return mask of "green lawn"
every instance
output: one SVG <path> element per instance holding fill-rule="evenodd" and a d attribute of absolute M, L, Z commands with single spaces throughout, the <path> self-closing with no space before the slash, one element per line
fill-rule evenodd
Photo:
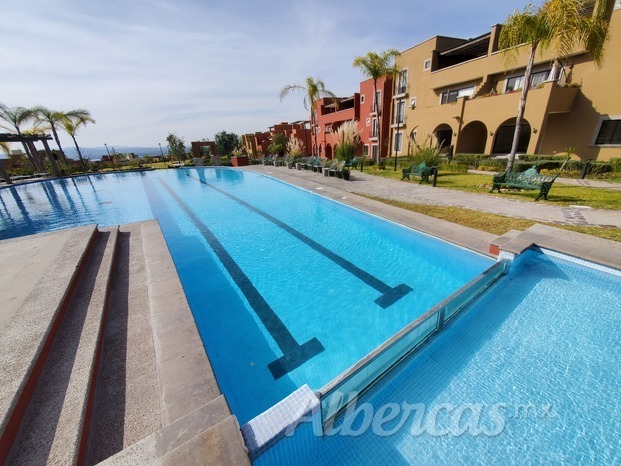
<path fill-rule="evenodd" d="M 611 190 L 564 185 L 555 182 L 550 191 L 547 202 L 543 199 L 538 202 L 564 206 L 571 205 L 582 205 L 602 209 L 621 210 L 621 192 Z M 491 176 L 463 173 L 456 173 L 440 171 L 438 175 L 437 186 L 444 188 L 475 193 L 488 194 L 491 187 Z M 509 190 L 499 193 L 489 194 L 505 198 L 532 201 L 537 197 L 539 191 L 515 190 Z M 381 176 L 401 180 L 401 171 L 368 169 L 364 171 L 372 175 Z M 419 181 L 402 181 L 406 183 L 418 184 Z"/>
<path fill-rule="evenodd" d="M 359 194 L 364 197 L 440 219 L 494 234 L 501 235 L 512 229 L 519 230 L 524 230 L 537 223 L 544 223 L 521 219 L 455 207 L 435 206 L 407 203 Z M 550 223 L 546 225 L 621 242 L 621 229 L 605 228 L 585 226 L 562 225 Z"/>

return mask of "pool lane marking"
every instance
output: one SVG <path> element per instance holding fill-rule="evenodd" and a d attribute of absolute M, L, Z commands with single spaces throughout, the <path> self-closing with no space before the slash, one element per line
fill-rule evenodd
<path fill-rule="evenodd" d="M 279 347 L 284 355 L 267 365 L 275 380 L 279 378 L 303 364 L 307 361 L 325 350 L 319 340 L 315 337 L 300 346 L 296 340 L 282 321 L 265 300 L 247 276 L 204 222 L 200 219 L 196 215 L 168 184 L 162 178 L 158 179 L 162 185 L 204 237 L 233 280 L 244 295 L 256 314 Z M 148 197 L 159 199 L 159 195 L 149 179 L 143 178 L 145 187 Z M 164 205 L 158 199 L 158 205 Z"/>
<path fill-rule="evenodd" d="M 390 306 L 413 290 L 412 288 L 405 284 L 400 284 L 395 287 L 391 287 L 379 279 L 355 265 L 346 259 L 323 246 L 294 228 L 269 214 L 257 208 L 243 200 L 225 191 L 202 179 L 186 173 L 188 177 L 196 180 L 222 194 L 237 202 L 266 219 L 287 232 L 352 274 L 371 287 L 383 294 L 373 301 L 384 309 Z"/>

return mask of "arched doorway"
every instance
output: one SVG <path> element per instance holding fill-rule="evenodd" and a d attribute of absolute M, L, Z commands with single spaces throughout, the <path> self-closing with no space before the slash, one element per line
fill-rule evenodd
<path fill-rule="evenodd" d="M 484 154 L 487 140 L 487 128 L 481 121 L 473 121 L 463 127 L 459 137 L 455 153 L 478 154 Z"/>
<path fill-rule="evenodd" d="M 332 148 L 330 144 L 327 144 L 326 146 L 325 153 L 325 157 L 329 159 L 332 159 Z"/>
<path fill-rule="evenodd" d="M 435 129 L 433 133 L 437 139 L 438 143 L 440 147 L 445 148 L 450 147 L 452 144 L 453 131 L 451 127 L 447 124 L 442 124 Z"/>
<path fill-rule="evenodd" d="M 512 118 L 502 123 L 496 130 L 492 153 L 497 154 L 510 154 L 516 125 L 516 118 Z M 519 153 L 527 153 L 531 135 L 531 128 L 529 122 L 525 118 L 522 122 L 522 126 L 517 151 Z"/>

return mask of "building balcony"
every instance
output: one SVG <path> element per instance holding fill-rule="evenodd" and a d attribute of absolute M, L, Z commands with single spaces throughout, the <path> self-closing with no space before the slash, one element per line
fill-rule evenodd
<path fill-rule="evenodd" d="M 560 86 L 554 82 L 547 82 L 542 85 L 535 88 L 530 89 L 527 99 L 526 111 L 532 115 L 536 113 L 540 115 L 571 112 L 579 89 L 576 87 L 564 87 Z M 479 114 L 482 119 L 486 115 L 507 112 L 507 117 L 515 116 L 521 95 L 521 90 L 509 93 L 485 96 L 480 96 L 475 99 L 465 101 L 465 111 L 470 118 L 475 118 Z"/>

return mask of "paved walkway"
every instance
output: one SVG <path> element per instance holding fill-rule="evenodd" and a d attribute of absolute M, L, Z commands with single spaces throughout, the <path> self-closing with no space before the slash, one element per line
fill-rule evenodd
<path fill-rule="evenodd" d="M 558 177 L 555 182 L 557 183 L 575 186 L 598 188 L 600 188 L 621 191 L 621 182 L 619 182 L 600 180 L 584 179 L 566 178 Z M 492 176 L 498 173 L 496 172 L 485 171 L 479 170 L 468 170 L 469 173 L 487 175 Z"/>
<path fill-rule="evenodd" d="M 285 167 L 256 165 L 246 168 L 290 182 L 299 179 L 316 183 L 316 189 L 326 186 L 347 192 L 424 205 L 451 206 L 542 222 L 615 228 L 621 228 L 621 212 L 617 210 L 608 210 L 562 206 L 508 199 L 491 195 L 470 193 L 400 181 L 372 175 L 358 171 L 353 172 L 349 181 L 331 177 L 325 177 L 321 174 L 303 170 L 290 170 Z"/>

